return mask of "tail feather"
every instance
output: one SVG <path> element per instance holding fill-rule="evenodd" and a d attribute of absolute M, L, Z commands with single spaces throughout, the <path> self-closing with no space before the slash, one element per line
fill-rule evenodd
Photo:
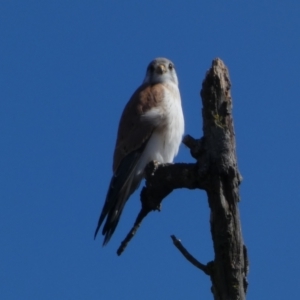
<path fill-rule="evenodd" d="M 130 196 L 134 191 L 135 189 L 132 192 L 131 189 L 134 174 L 133 173 L 131 177 L 128 181 L 123 187 L 120 192 L 114 206 L 109 212 L 107 216 L 106 222 L 103 228 L 102 233 L 104 236 L 104 240 L 103 245 L 106 245 L 110 239 L 116 228 L 120 219 L 120 217 L 124 208 L 125 204 Z"/>
<path fill-rule="evenodd" d="M 95 231 L 94 238 L 95 239 L 100 228 L 106 217 L 106 221 L 101 234 L 105 235 L 103 245 L 107 244 L 115 230 L 118 223 L 125 204 L 130 196 L 136 189 L 141 181 L 142 177 L 141 175 L 136 174 L 136 167 L 139 159 L 141 155 L 141 151 L 135 151 L 126 157 L 122 162 L 115 175 L 112 177 L 105 201 L 98 223 L 97 227 Z"/>

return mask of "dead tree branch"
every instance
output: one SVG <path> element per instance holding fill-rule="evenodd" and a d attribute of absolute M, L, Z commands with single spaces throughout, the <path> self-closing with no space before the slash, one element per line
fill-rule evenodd
<path fill-rule="evenodd" d="M 132 228 L 123 241 L 117 251 L 117 255 L 121 255 L 130 241 L 135 235 L 143 220 L 150 211 L 160 210 L 160 205 L 163 199 L 175 189 L 179 188 L 196 189 L 204 189 L 205 181 L 199 174 L 197 164 L 177 163 L 179 164 L 160 164 L 156 162 L 152 162 L 147 165 L 145 172 L 146 182 L 144 187 L 141 192 L 141 197 L 142 207 Z"/>
<path fill-rule="evenodd" d="M 201 94 L 203 106 L 202 114 L 203 118 L 203 129 L 206 152 L 205 159 L 209 166 L 207 174 L 209 181 L 206 190 L 211 211 L 210 225 L 215 254 L 214 263 L 214 271 L 211 275 L 212 287 L 214 298 L 219 300 L 228 299 L 245 299 L 246 287 L 246 261 L 243 241 L 238 207 L 239 197 L 238 187 L 241 181 L 241 177 L 237 165 L 235 136 L 233 124 L 232 111 L 232 100 L 230 92 L 231 85 L 227 68 L 220 59 L 215 59 L 204 80 L 202 86 Z"/>
<path fill-rule="evenodd" d="M 171 235 L 171 236 L 173 243 L 175 246 L 182 254 L 186 259 L 196 267 L 201 270 L 207 275 L 211 275 L 211 263 L 209 263 L 206 265 L 203 264 L 198 261 L 194 256 L 189 253 L 187 249 L 183 246 L 180 240 L 178 239 L 173 235 Z"/>

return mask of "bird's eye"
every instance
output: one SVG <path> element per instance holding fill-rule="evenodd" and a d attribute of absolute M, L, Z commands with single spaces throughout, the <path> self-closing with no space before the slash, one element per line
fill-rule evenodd
<path fill-rule="evenodd" d="M 174 67 L 171 62 L 168 67 L 169 67 L 169 70 L 172 70 Z"/>
<path fill-rule="evenodd" d="M 152 64 L 150 66 L 149 64 L 148 70 L 153 73 L 155 68 L 154 67 Z"/>

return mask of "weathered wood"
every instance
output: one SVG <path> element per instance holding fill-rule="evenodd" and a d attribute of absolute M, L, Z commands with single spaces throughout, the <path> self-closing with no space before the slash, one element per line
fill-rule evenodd
<path fill-rule="evenodd" d="M 205 150 L 205 160 L 208 166 L 207 175 L 209 179 L 206 188 L 211 213 L 210 224 L 215 254 L 213 271 L 211 275 L 212 287 L 212 291 L 214 295 L 214 299 L 222 300 L 245 299 L 245 295 L 247 286 L 246 275 L 248 267 L 244 249 L 238 206 L 239 196 L 238 187 L 241 181 L 241 177 L 238 170 L 237 163 L 235 137 L 232 114 L 232 99 L 230 93 L 230 82 L 228 70 L 224 64 L 220 59 L 215 59 L 203 82 L 201 93 L 203 108 L 202 112 L 203 118 L 203 138 Z"/>
<path fill-rule="evenodd" d="M 150 162 L 147 166 L 145 170 L 146 183 L 141 192 L 141 197 L 142 207 L 131 230 L 121 244 L 117 251 L 119 257 L 124 251 L 128 244 L 135 235 L 143 220 L 147 216 L 150 211 L 160 210 L 160 205 L 164 198 L 168 195 L 175 189 L 179 188 L 196 189 L 204 189 L 204 184 L 205 180 L 199 176 L 198 168 L 196 164 L 194 163 L 160 164 L 156 162 Z"/>

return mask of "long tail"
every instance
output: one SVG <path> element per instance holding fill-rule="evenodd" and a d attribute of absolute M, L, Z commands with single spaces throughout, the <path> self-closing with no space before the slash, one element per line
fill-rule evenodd
<path fill-rule="evenodd" d="M 132 193 L 137 189 L 142 178 L 141 175 L 136 174 L 136 168 L 137 164 L 142 152 L 136 151 L 127 156 L 122 162 L 115 175 L 112 177 L 104 205 L 99 219 L 97 227 L 95 231 L 94 238 L 96 238 L 98 232 L 105 218 L 107 218 L 103 228 L 102 233 L 104 236 L 104 240 L 103 245 L 106 245 L 115 231 L 125 204 Z"/>

